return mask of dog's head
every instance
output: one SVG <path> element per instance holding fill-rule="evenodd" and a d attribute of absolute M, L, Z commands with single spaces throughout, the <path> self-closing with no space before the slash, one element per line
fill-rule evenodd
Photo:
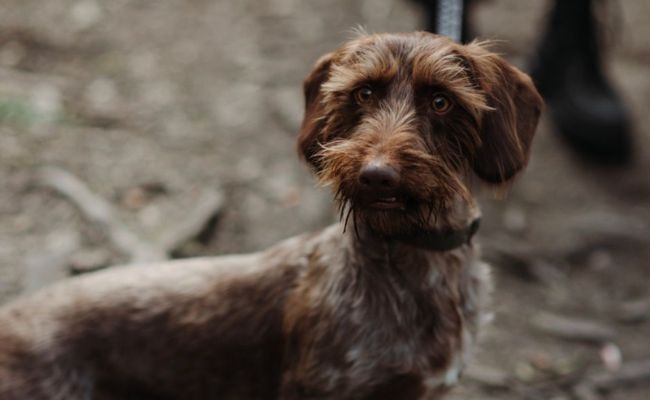
<path fill-rule="evenodd" d="M 322 57 L 304 82 L 306 110 L 298 141 L 299 149 L 322 183 L 333 185 L 342 204 L 348 204 L 356 218 L 361 218 L 373 227 L 386 233 L 407 231 L 430 224 L 432 218 L 445 214 L 460 201 L 471 202 L 468 183 L 473 174 L 491 185 L 507 183 L 526 165 L 533 136 L 542 107 L 542 100 L 528 76 L 478 44 L 460 45 L 446 38 L 423 32 L 408 34 L 365 35 L 347 43 L 337 50 Z"/>

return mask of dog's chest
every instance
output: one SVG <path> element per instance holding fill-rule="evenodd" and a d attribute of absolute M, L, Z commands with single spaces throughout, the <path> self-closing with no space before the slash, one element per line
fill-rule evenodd
<path fill-rule="evenodd" d="M 348 315 L 350 326 L 350 341 L 343 344 L 344 368 L 340 371 L 342 380 L 359 387 L 348 389 L 360 392 L 372 388 L 368 398 L 382 398 L 383 393 L 391 393 L 403 385 L 408 381 L 408 390 L 400 395 L 404 400 L 413 399 L 428 398 L 442 389 L 453 385 L 457 382 L 462 368 L 463 352 L 469 345 L 470 335 L 463 326 L 462 317 L 458 308 L 453 303 L 431 304 L 422 310 L 415 311 L 411 304 L 408 312 L 396 305 L 387 305 L 381 318 L 368 318 L 372 311 L 360 306 Z"/>
<path fill-rule="evenodd" d="M 290 380 L 306 391 L 324 396 L 336 394 L 338 399 L 432 399 L 457 382 L 475 332 L 479 296 L 473 287 L 483 286 L 483 279 L 473 279 L 473 264 L 461 257 L 428 260 L 430 268 L 419 268 L 426 272 L 417 276 L 414 272 L 423 264 L 395 265 L 362 264 L 364 269 L 328 270 L 305 289 L 292 331 L 292 342 L 300 345 L 294 348 Z"/>

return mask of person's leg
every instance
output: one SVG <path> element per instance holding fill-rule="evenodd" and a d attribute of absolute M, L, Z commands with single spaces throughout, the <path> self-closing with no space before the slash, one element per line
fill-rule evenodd
<path fill-rule="evenodd" d="M 556 0 L 548 20 L 546 32 L 539 46 L 537 56 L 533 63 L 531 74 L 538 88 L 545 98 L 551 117 L 558 131 L 578 153 L 600 163 L 613 164 L 621 164 L 630 160 L 632 155 L 632 138 L 630 133 L 629 118 L 622 102 L 610 85 L 602 69 L 597 23 L 594 16 L 595 0 Z"/>

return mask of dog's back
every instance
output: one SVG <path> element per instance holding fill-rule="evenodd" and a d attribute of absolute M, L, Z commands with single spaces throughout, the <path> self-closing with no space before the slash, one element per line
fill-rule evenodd
<path fill-rule="evenodd" d="M 271 250 L 279 254 L 277 258 L 263 253 L 248 255 L 197 259 L 145 266 L 119 267 L 66 281 L 32 295 L 17 300 L 0 309 L 0 400 L 14 400 L 116 398 L 195 398 L 276 398 L 282 359 L 282 303 L 300 265 L 279 265 L 273 260 L 281 260 L 284 246 L 280 244 Z"/>

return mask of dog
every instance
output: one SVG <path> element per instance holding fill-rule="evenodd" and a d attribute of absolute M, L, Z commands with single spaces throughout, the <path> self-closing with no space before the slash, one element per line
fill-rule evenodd
<path fill-rule="evenodd" d="M 341 212 L 341 222 L 319 232 L 293 237 L 259 253 L 170 261 L 152 265 L 122 266 L 69 279 L 7 304 L 0 309 L 0 400 L 83 399 L 374 399 L 436 399 L 456 383 L 467 360 L 486 311 L 490 283 L 488 266 L 480 260 L 474 237 L 480 213 L 472 192 L 479 182 L 501 188 L 524 168 L 543 103 L 529 77 L 480 44 L 459 45 L 444 37 L 422 32 L 417 33 L 361 35 L 319 59 L 304 82 L 305 112 L 298 139 L 298 149 L 322 185 L 331 185 Z"/>

